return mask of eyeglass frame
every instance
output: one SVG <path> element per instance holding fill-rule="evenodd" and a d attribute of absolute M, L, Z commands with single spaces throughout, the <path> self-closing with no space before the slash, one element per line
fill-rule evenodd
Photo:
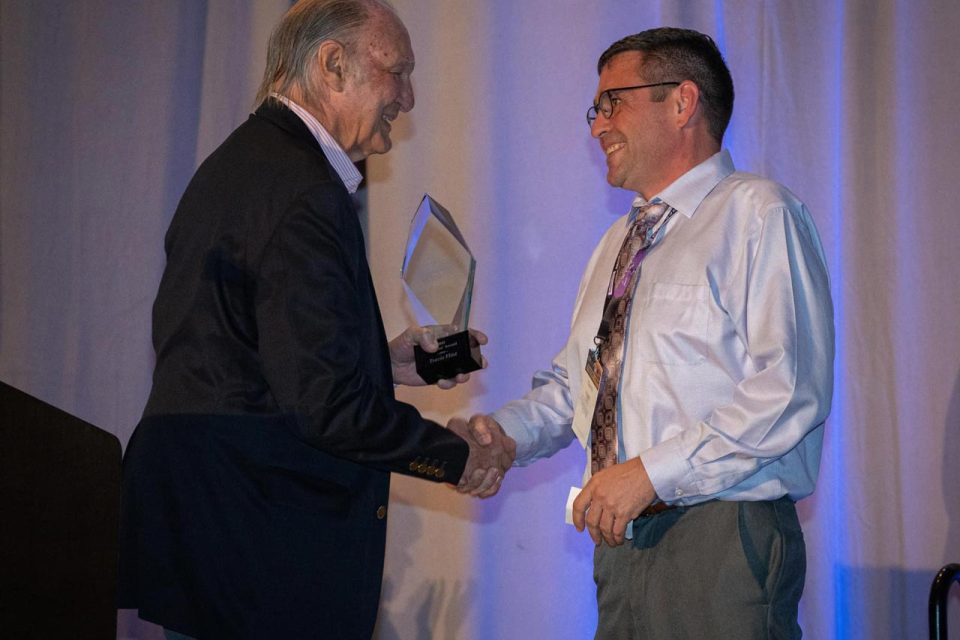
<path fill-rule="evenodd" d="M 587 111 L 586 118 L 589 126 L 592 126 L 597 117 L 602 113 L 606 119 L 612 118 L 614 105 L 612 94 L 617 92 L 656 87 L 667 86 L 677 86 L 683 83 L 676 81 L 669 81 L 667 82 L 662 82 L 623 87 L 611 88 L 606 90 L 601 93 L 597 101 Z M 600 108 L 606 94 L 607 100 L 610 103 L 609 114 Z"/>

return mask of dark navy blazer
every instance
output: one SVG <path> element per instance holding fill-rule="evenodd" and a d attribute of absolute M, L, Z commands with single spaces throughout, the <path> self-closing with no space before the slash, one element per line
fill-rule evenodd
<path fill-rule="evenodd" d="M 152 391 L 142 419 L 128 445 L 123 470 L 120 607 L 140 609 L 140 617 L 199 638 L 370 638 L 375 621 L 382 575 L 389 471 L 457 483 L 469 452 L 463 440 L 394 398 L 388 347 L 366 259 L 361 228 L 349 194 L 302 121 L 283 105 L 267 104 L 250 117 L 199 168 L 183 196 L 166 237 L 167 263 L 154 307 L 153 336 L 156 359 Z"/>

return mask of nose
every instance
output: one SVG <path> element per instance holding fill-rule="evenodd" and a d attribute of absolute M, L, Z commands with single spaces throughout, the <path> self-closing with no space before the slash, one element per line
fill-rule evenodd
<path fill-rule="evenodd" d="M 590 127 L 591 136 L 598 139 L 602 137 L 609 129 L 609 120 L 604 116 L 602 112 L 597 112 L 596 117 Z"/>
<path fill-rule="evenodd" d="M 408 112 L 412 110 L 415 104 L 414 92 L 411 79 L 407 78 L 404 82 L 401 90 L 398 102 L 400 106 L 401 111 Z"/>

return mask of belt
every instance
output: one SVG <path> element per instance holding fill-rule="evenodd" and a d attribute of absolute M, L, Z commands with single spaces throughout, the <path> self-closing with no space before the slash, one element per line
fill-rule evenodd
<path fill-rule="evenodd" d="M 650 517 L 676 508 L 676 505 L 672 505 L 661 501 L 658 501 L 650 505 L 640 513 L 639 517 Z"/>

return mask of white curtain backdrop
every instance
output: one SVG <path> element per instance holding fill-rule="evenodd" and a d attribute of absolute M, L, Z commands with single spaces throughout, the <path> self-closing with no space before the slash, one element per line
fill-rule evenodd
<path fill-rule="evenodd" d="M 837 322 L 836 388 L 817 492 L 800 505 L 810 565 L 800 618 L 807 637 L 839 640 L 924 638 L 929 584 L 940 565 L 960 561 L 960 129 L 954 55 L 960 4 L 947 0 L 393 0 L 411 33 L 416 57 L 417 108 L 396 123 L 394 151 L 368 161 L 369 253 L 389 334 L 408 324 L 398 278 L 409 217 L 425 191 L 453 211 L 479 263 L 472 324 L 488 332 L 490 368 L 453 392 L 401 391 L 434 419 L 491 410 L 526 391 L 533 370 L 544 367 L 563 344 L 580 274 L 601 232 L 627 208 L 631 195 L 608 187 L 602 158 L 583 118 L 596 90 L 596 58 L 618 37 L 663 24 L 695 28 L 713 35 L 726 55 L 738 92 L 727 143 L 739 168 L 782 180 L 811 207 L 829 257 Z M 288 0 L 167 0 L 163 2 L 0 0 L 0 379 L 117 434 L 125 443 L 142 410 L 151 379 L 150 308 L 163 265 L 162 237 L 182 190 L 197 164 L 248 114 L 261 70 L 266 38 Z M 562 522 L 567 489 L 580 480 L 585 454 L 574 446 L 550 460 L 509 473 L 500 496 L 477 504 L 443 487 L 395 476 L 379 638 L 588 638 L 596 625 L 591 541 Z M 159 638 L 157 628 L 122 614 L 119 638 Z M 960 588 L 953 589 L 951 627 L 960 630 Z"/>

